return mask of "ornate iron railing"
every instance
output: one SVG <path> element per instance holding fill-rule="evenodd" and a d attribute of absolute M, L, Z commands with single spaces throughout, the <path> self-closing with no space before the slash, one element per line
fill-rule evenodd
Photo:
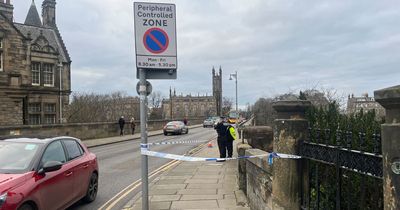
<path fill-rule="evenodd" d="M 349 210 L 354 208 L 361 209 L 369 205 L 365 198 L 373 193 L 378 203 L 371 204 L 374 209 L 380 208 L 383 194 L 371 192 L 367 187 L 374 186 L 370 182 L 382 184 L 383 170 L 381 150 L 381 138 L 379 133 L 359 133 L 356 135 L 349 131 L 342 131 L 338 130 L 333 132 L 329 130 L 309 129 L 309 137 L 300 147 L 300 155 L 306 159 L 303 163 L 303 182 L 302 203 L 303 209 L 347 209 L 343 206 L 344 202 Z M 342 188 L 346 188 L 346 196 L 342 195 Z M 355 193 L 356 189 L 360 198 L 355 198 Z M 353 138 L 357 135 L 357 139 Z M 331 194 L 334 194 L 334 199 Z M 352 178 L 358 180 L 351 180 Z"/>

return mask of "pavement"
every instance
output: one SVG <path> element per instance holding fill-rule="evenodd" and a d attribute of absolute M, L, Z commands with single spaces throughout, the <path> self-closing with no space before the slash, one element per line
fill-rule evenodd
<path fill-rule="evenodd" d="M 177 161 L 175 164 L 152 181 L 149 186 L 149 200 L 150 210 L 172 209 L 223 210 L 251 210 L 247 205 L 247 199 L 243 192 L 238 189 L 237 181 L 238 165 L 237 160 L 231 160 L 224 162 L 185 162 Z M 93 147 L 127 141 L 135 139 L 140 139 L 140 132 L 136 134 L 97 139 L 83 140 L 84 144 L 88 147 Z M 195 149 L 191 156 L 206 157 L 220 157 L 216 140 L 213 140 L 211 148 L 204 144 Z M 141 201 L 141 194 L 139 193 L 129 202 L 125 205 L 124 210 L 140 210 L 142 206 Z M 164 135 L 162 130 L 148 131 L 148 136 Z M 203 125 L 193 125 L 188 128 L 200 127 Z M 234 156 L 238 155 L 234 149 Z M 235 144 L 241 140 L 237 140 L 233 143 Z"/>
<path fill-rule="evenodd" d="M 251 210 L 247 205 L 247 201 L 246 197 L 242 191 L 238 189 L 237 180 L 238 166 L 237 159 L 224 162 L 179 162 L 173 167 L 163 173 L 152 181 L 149 186 L 149 207 L 151 210 L 172 209 L 186 209 L 229 210 Z M 204 145 L 192 156 L 205 157 L 219 157 L 218 148 L 216 144 L 216 140 L 211 141 L 213 145 L 212 149 Z M 124 210 L 140 210 L 142 206 L 140 193 L 124 206 Z M 237 152 L 234 150 L 234 156 L 237 156 Z M 235 141 L 235 145 L 238 141 L 238 140 Z"/>

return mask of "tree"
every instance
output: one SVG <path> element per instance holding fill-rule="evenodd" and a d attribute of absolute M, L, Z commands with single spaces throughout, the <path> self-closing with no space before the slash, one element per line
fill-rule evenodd
<path fill-rule="evenodd" d="M 66 115 L 68 122 L 75 123 L 98 122 L 112 122 L 117 120 L 121 116 L 128 118 L 132 117 L 139 118 L 139 99 L 136 97 L 129 97 L 126 93 L 122 92 L 116 92 L 109 94 L 83 93 L 75 92 L 72 96 L 71 103 L 68 105 Z"/>
<path fill-rule="evenodd" d="M 160 108 L 162 104 L 162 102 L 164 98 L 161 92 L 159 91 L 156 91 L 152 92 L 149 96 L 149 106 L 153 108 Z"/>
<path fill-rule="evenodd" d="M 258 126 L 264 125 L 268 125 L 271 126 L 277 114 L 275 110 L 273 109 L 272 105 L 275 100 L 276 102 L 276 99 L 270 98 L 261 98 L 256 101 L 256 102 L 253 106 L 253 107 L 252 111 L 255 116 L 255 124 Z"/>
<path fill-rule="evenodd" d="M 232 99 L 227 97 L 223 97 L 222 104 L 222 115 L 223 115 L 227 116 L 231 110 L 232 109 L 233 101 Z"/>

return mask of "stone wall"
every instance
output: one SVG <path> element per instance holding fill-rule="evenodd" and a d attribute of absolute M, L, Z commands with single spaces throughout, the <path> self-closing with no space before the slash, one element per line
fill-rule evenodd
<path fill-rule="evenodd" d="M 247 191 L 247 196 L 249 203 L 250 208 L 253 210 L 267 210 L 272 209 L 272 182 L 273 166 L 268 165 L 268 158 L 264 158 L 262 159 L 258 158 L 246 159 Z M 248 149 L 245 153 L 247 157 L 247 155 L 263 155 L 267 154 L 266 152 L 258 149 Z"/>
<path fill-rule="evenodd" d="M 115 136 L 119 136 L 119 127 L 118 123 L 114 122 L 107 122 L 103 123 L 87 123 L 65 124 L 43 125 L 35 125 L 13 126 L 8 126 L 0 127 L 0 136 L 15 135 L 47 135 L 70 136 L 82 139 L 90 139 L 103 138 Z M 161 130 L 168 120 L 152 120 L 148 122 L 148 131 L 157 130 Z M 188 119 L 191 125 L 199 124 L 203 121 L 200 119 Z M 130 135 L 130 126 L 128 122 L 125 126 L 125 133 Z M 138 120 L 136 123 L 136 128 L 135 132 L 140 132 L 140 123 Z"/>

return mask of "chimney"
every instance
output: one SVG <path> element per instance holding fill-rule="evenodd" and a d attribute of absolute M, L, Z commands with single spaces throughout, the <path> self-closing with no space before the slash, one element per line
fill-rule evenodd
<path fill-rule="evenodd" d="M 57 27 L 56 26 L 56 1 L 54 0 L 44 0 L 42 4 L 42 14 L 43 26 L 53 28 Z"/>
<path fill-rule="evenodd" d="M 7 19 L 11 21 L 12 23 L 13 21 L 13 11 L 14 7 L 13 6 L 10 2 L 10 0 L 0 0 L 0 12 L 7 17 Z"/>

